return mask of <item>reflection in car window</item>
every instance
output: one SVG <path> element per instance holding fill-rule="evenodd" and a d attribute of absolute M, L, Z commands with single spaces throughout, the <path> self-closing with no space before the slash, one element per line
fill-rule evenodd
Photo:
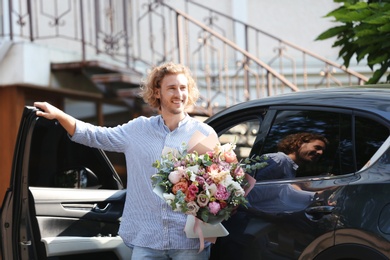
<path fill-rule="evenodd" d="M 238 160 L 240 160 L 249 157 L 251 150 L 259 130 L 260 124 L 260 119 L 252 119 L 247 121 L 246 121 L 236 125 L 229 129 L 221 135 L 220 135 L 219 139 L 222 144 L 236 142 L 236 147 L 235 152 L 237 155 Z"/>
<path fill-rule="evenodd" d="M 286 111 L 279 111 L 260 151 L 254 151 L 254 153 L 263 154 L 276 152 L 276 145 L 281 139 L 290 134 L 302 132 L 307 132 L 319 134 L 325 136 L 329 141 L 325 152 L 318 163 L 299 167 L 296 174 L 297 177 L 314 176 L 329 174 L 336 175 L 353 173 L 365 165 L 370 158 L 383 143 L 389 135 L 389 129 L 379 123 L 369 119 L 357 116 L 353 118 L 352 114 L 331 112 L 327 111 L 310 111 L 288 110 Z"/>
<path fill-rule="evenodd" d="M 296 175 L 297 177 L 310 176 L 325 174 L 334 174 L 349 173 L 354 171 L 353 153 L 351 148 L 352 142 L 352 124 L 351 115 L 344 114 L 325 111 L 298 111 L 289 110 L 287 111 L 281 111 L 277 113 L 275 120 L 264 143 L 262 151 L 258 151 L 262 154 L 276 152 L 276 144 L 287 135 L 302 132 L 308 132 L 322 135 L 329 140 L 326 150 L 318 163 L 298 168 Z"/>

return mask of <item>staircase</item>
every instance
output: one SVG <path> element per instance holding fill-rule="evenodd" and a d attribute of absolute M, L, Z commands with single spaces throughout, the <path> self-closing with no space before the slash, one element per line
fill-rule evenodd
<path fill-rule="evenodd" d="M 17 5 L 13 5 L 13 0 L 8 0 L 10 12 L 2 17 L 9 17 L 9 28 L 2 31 L 2 37 L 7 37 L 12 41 L 29 41 L 53 47 L 76 50 L 81 54 L 79 60 L 62 62 L 57 60 L 51 62 L 50 68 L 54 75 L 75 74 L 81 75 L 94 85 L 96 89 L 107 98 L 119 98 L 131 109 L 145 115 L 154 113 L 145 107 L 138 95 L 140 82 L 147 69 L 156 64 L 167 61 L 182 62 L 191 68 L 201 93 L 199 105 L 188 110 L 193 115 L 210 116 L 224 108 L 241 102 L 282 93 L 306 90 L 314 88 L 358 84 L 362 84 L 368 80 L 365 76 L 343 67 L 316 54 L 210 8 L 189 0 L 183 1 L 184 7 L 180 9 L 160 0 L 146 0 L 124 1 L 117 0 L 103 1 L 83 0 L 62 2 L 58 1 L 46 2 L 30 0 L 22 1 Z M 275 52 L 275 57 L 266 61 L 261 55 L 264 41 L 269 49 L 271 45 Z M 240 45 L 236 44 L 238 36 L 244 42 Z M 293 58 L 303 57 L 298 61 Z"/>

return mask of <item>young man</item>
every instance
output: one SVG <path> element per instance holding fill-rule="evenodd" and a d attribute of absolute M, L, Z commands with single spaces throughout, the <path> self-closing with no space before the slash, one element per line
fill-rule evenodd
<path fill-rule="evenodd" d="M 204 245 L 205 249 L 198 253 L 200 247 L 199 239 L 190 239 L 186 237 L 184 230 L 186 215 L 182 213 L 172 211 L 171 207 L 152 191 L 153 190 L 150 177 L 157 171 L 152 167 L 152 163 L 159 159 L 164 148 L 181 149 L 183 143 L 188 143 L 196 130 L 206 136 L 213 135 L 217 136 L 215 132 L 211 127 L 192 118 L 185 111 L 186 107 L 195 103 L 199 95 L 198 90 L 188 68 L 180 64 L 166 63 L 152 69 L 142 87 L 142 95 L 145 102 L 159 110 L 160 115 L 148 118 L 141 116 L 119 126 L 111 128 L 94 126 L 78 120 L 49 104 L 45 102 L 35 102 L 35 106 L 43 111 L 37 111 L 37 115 L 50 119 L 56 119 L 66 130 L 75 142 L 109 151 L 125 153 L 127 168 L 127 194 L 119 234 L 126 245 L 133 248 L 132 259 L 209 259 L 210 248 L 208 243 Z"/>

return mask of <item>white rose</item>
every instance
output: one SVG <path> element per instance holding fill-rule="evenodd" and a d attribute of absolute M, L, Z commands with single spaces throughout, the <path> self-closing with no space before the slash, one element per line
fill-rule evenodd
<path fill-rule="evenodd" d="M 211 194 L 209 195 L 210 194 L 206 194 L 210 197 L 212 196 L 216 193 L 217 189 L 217 187 L 214 183 L 212 184 L 207 187 L 207 191 L 206 192 Z"/>
<path fill-rule="evenodd" d="M 245 195 L 245 191 L 244 190 L 238 182 L 232 182 L 231 185 L 233 185 L 234 191 L 235 196 L 243 196 Z"/>
<path fill-rule="evenodd" d="M 233 183 L 234 181 L 231 175 L 229 174 L 227 175 L 226 175 L 225 179 L 221 181 L 220 185 L 221 184 L 226 187 L 227 187 Z"/>

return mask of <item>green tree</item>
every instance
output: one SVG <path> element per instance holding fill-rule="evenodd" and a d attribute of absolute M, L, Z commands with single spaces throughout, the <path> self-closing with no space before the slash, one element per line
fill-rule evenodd
<path fill-rule="evenodd" d="M 334 0 L 334 2 L 343 3 L 340 7 L 328 13 L 325 17 L 333 17 L 339 25 L 329 29 L 318 36 L 316 40 L 323 40 L 335 37 L 337 38 L 332 47 L 340 47 L 339 57 L 342 58 L 345 66 L 349 68 L 350 62 L 352 57 L 356 57 L 358 63 L 364 59 L 367 59 L 367 64 L 374 73 L 367 83 L 370 84 L 378 83 L 385 74 L 387 74 L 385 82 L 390 82 L 390 74 L 386 72 L 390 65 L 390 0 L 373 0 L 369 1 L 349 0 Z"/>

